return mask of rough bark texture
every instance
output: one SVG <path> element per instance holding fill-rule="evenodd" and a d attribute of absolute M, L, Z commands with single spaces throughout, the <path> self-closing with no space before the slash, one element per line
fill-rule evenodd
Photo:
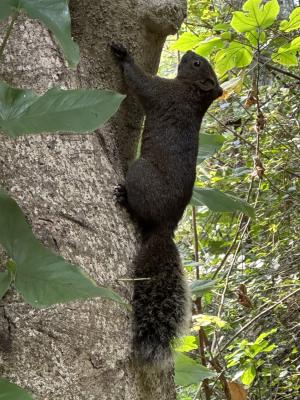
<path fill-rule="evenodd" d="M 131 276 L 133 258 L 138 244 L 138 233 L 125 211 L 115 206 L 112 196 L 113 186 L 122 180 L 128 161 L 132 158 L 140 129 L 142 117 L 140 107 L 129 97 L 116 116 L 95 134 L 80 136 L 59 135 L 29 136 L 15 140 L 0 135 L 0 185 L 6 187 L 26 213 L 37 237 L 67 259 L 83 267 L 99 284 L 111 286 L 130 301 L 132 288 L 130 283 L 121 283 L 118 279 Z M 32 391 L 36 400 L 96 400 L 175 399 L 171 370 L 145 378 L 130 362 L 131 316 L 123 307 L 100 299 L 53 307 L 43 310 L 31 309 L 15 292 L 10 291 L 0 303 L 0 375 Z M 110 54 L 109 43 L 115 41 L 128 45 L 138 61 L 148 71 L 155 72 L 158 66 L 160 53 L 166 35 L 176 32 L 185 15 L 185 0 L 120 0 L 112 2 L 107 0 L 71 0 L 73 27 L 72 32 L 81 49 L 81 61 L 76 71 L 69 71 L 53 39 L 45 27 L 23 15 L 19 18 L 5 52 L 4 60 L 0 67 L 0 79 L 18 87 L 30 87 L 41 93 L 52 86 L 122 89 L 121 75 Z M 0 26 L 1 36 L 6 27 L 5 23 Z"/>

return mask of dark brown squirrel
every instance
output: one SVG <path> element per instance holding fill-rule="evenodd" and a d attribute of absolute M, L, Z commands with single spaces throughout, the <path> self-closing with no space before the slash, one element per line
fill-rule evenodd
<path fill-rule="evenodd" d="M 222 94 L 216 75 L 207 60 L 191 51 L 187 52 L 182 58 L 178 68 L 178 73 L 175 79 L 166 79 L 150 75 L 142 71 L 124 46 L 112 43 L 111 49 L 122 68 L 124 80 L 130 92 L 137 97 L 144 110 L 146 117 L 142 140 L 140 158 L 131 164 L 126 175 L 125 185 L 118 185 L 114 193 L 118 202 L 127 208 L 130 213 L 140 224 L 143 234 L 143 242 L 139 253 L 135 261 L 135 278 L 143 278 L 135 281 L 133 300 L 134 323 L 133 348 L 135 360 L 141 365 L 160 367 L 166 366 L 172 360 L 171 345 L 173 340 L 180 335 L 185 327 L 189 315 L 190 302 L 178 251 L 173 240 L 174 231 L 191 197 L 195 180 L 199 130 L 203 116 L 213 101 Z"/>

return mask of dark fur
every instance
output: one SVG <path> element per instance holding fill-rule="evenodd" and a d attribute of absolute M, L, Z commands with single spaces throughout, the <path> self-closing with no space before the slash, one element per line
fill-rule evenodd
<path fill-rule="evenodd" d="M 117 198 L 140 223 L 144 233 L 144 241 L 136 262 L 135 278 L 151 278 L 135 282 L 133 303 L 134 313 L 134 354 L 139 363 L 160 365 L 171 360 L 171 342 L 180 332 L 185 324 L 189 301 L 181 265 L 177 249 L 172 239 L 173 233 L 191 197 L 195 178 L 199 130 L 203 116 L 210 105 L 222 92 L 214 72 L 207 60 L 192 52 L 187 52 L 182 58 L 176 79 L 165 79 L 148 75 L 139 68 L 123 46 L 112 44 L 112 50 L 122 67 L 124 78 L 129 90 L 138 98 L 144 109 L 146 116 L 140 158 L 131 165 L 126 176 L 125 186 L 118 185 L 115 192 Z"/>

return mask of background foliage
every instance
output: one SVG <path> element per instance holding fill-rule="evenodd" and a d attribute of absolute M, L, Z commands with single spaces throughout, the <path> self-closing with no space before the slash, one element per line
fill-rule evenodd
<path fill-rule="evenodd" d="M 222 191 L 248 201 L 255 209 L 255 217 L 237 212 L 222 212 L 193 200 L 185 215 L 177 232 L 177 238 L 194 298 L 194 315 L 191 333 L 175 349 L 189 358 L 181 360 L 176 366 L 179 400 L 199 399 L 299 399 L 299 305 L 300 301 L 299 260 L 300 251 L 299 240 L 299 166 L 300 126 L 299 119 L 300 105 L 299 98 L 300 4 L 284 4 L 281 8 L 276 0 L 225 1 L 190 0 L 188 17 L 179 35 L 170 39 L 164 51 L 160 72 L 162 76 L 173 77 L 176 73 L 177 64 L 184 51 L 191 50 L 210 59 L 225 90 L 224 96 L 211 107 L 202 125 L 200 138 L 204 134 L 212 139 L 200 140 L 199 162 L 196 186 L 201 189 Z M 214 377 L 200 376 L 194 368 L 201 364 L 218 374 Z"/>

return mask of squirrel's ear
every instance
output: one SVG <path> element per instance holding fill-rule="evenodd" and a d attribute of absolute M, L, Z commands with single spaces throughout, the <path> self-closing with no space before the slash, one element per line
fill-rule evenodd
<path fill-rule="evenodd" d="M 206 91 L 212 90 L 216 87 L 216 83 L 213 79 L 209 78 L 208 79 L 200 81 L 197 81 L 196 84 L 201 90 Z"/>

